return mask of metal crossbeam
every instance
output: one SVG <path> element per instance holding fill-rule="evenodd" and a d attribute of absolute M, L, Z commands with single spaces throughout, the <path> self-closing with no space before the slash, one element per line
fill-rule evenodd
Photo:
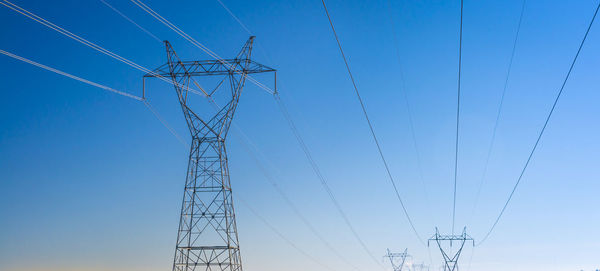
<path fill-rule="evenodd" d="M 277 70 L 251 60 L 246 63 L 239 59 L 225 59 L 223 60 L 213 60 L 191 61 L 182 61 L 176 65 L 173 69 L 175 72 L 171 73 L 171 69 L 167 63 L 154 70 L 154 74 L 148 74 L 144 77 L 155 77 L 159 76 L 168 77 L 174 76 L 178 77 L 193 76 L 227 75 L 233 72 L 249 74 L 268 72 L 273 72 Z"/>

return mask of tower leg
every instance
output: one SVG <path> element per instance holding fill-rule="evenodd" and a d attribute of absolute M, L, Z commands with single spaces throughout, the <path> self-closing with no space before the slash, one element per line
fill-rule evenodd
<path fill-rule="evenodd" d="M 241 263 L 230 183 L 228 171 L 227 158 L 224 142 L 213 138 L 194 138 L 191 147 L 186 180 L 173 267 L 173 271 L 208 270 L 216 270 L 237 271 L 241 270 Z"/>

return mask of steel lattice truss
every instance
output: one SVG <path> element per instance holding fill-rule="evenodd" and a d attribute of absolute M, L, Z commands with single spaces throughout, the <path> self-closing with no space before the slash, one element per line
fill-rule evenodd
<path fill-rule="evenodd" d="M 444 271 L 458 271 L 458 260 L 466 241 L 472 241 L 474 246 L 474 239 L 469 236 L 466 232 L 466 226 L 463 230 L 462 234 L 458 235 L 443 235 L 439 234 L 438 228 L 436 226 L 436 232 L 428 241 L 428 246 L 430 241 L 436 241 L 444 259 Z M 449 241 L 452 248 L 453 241 L 459 241 L 460 245 L 458 249 L 455 253 L 449 255 L 442 247 L 442 241 Z"/>
<path fill-rule="evenodd" d="M 143 77 L 162 77 L 171 78 L 173 83 L 192 138 L 191 146 L 175 252 L 173 270 L 179 271 L 202 270 L 215 270 L 238 271 L 242 270 L 235 216 L 231 190 L 225 141 L 243 87 L 248 74 L 276 71 L 275 70 L 251 60 L 251 54 L 254 37 L 248 39 L 236 58 L 227 60 L 181 61 L 168 41 L 165 41 L 168 62 Z M 217 92 L 226 95 L 228 101 L 217 109 L 217 113 L 207 118 L 202 118 L 191 109 L 188 100 L 190 89 L 190 83 L 200 86 L 193 77 L 219 76 L 223 78 L 217 87 L 209 93 L 202 90 L 214 103 L 211 96 Z M 223 81 L 229 81 L 229 87 L 221 87 Z M 222 92 L 224 88 L 228 88 L 231 92 Z"/>
<path fill-rule="evenodd" d="M 384 257 L 390 258 L 389 259 L 394 271 L 402 271 L 404 265 L 407 257 L 412 257 L 407 253 L 407 249 L 403 250 L 405 251 L 401 253 L 392 253 L 388 248 L 387 253 Z"/>
<path fill-rule="evenodd" d="M 424 264 L 425 263 L 422 263 L 418 264 L 412 264 L 412 266 L 411 266 L 413 271 L 422 271 L 429 270 L 429 266 Z"/>

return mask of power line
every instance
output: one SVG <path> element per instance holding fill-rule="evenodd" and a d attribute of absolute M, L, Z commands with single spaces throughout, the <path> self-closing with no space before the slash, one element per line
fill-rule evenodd
<path fill-rule="evenodd" d="M 551 109 L 546 118 L 543 126 L 529 155 L 519 176 L 507 200 L 494 223 L 488 232 L 485 236 L 477 245 L 479 245 L 485 241 L 490 235 L 498 223 L 507 207 L 515 192 L 528 166 L 546 128 L 559 100 L 572 71 L 585 42 L 596 17 L 600 8 L 600 1 L 596 8 L 593 16 L 588 26 L 584 36 L 580 44 L 573 60 L 566 75 L 558 93 L 551 108 Z"/>
<path fill-rule="evenodd" d="M 44 65 L 2 50 L 0 50 L 0 53 L 21 61 L 25 62 L 56 73 L 84 83 L 124 96 L 143 102 L 144 104 L 169 132 L 177 138 L 180 143 L 185 146 L 189 146 L 169 124 L 151 105 L 148 100 L 131 94 L 108 87 L 67 73 Z M 4 1 L 7 3 L 0 2 L 1 4 L 10 8 L 56 31 L 69 37 L 94 49 L 110 56 L 141 71 L 147 72 L 152 74 L 153 72 L 139 65 L 105 49 L 80 37 L 26 10 L 7 1 Z M 272 226 L 263 218 L 254 211 L 252 212 L 257 216 L 282 238 L 288 242 L 291 242 Z M 298 248 L 295 244 L 291 243 L 296 249 L 315 261 L 316 260 Z M 331 270 L 330 268 L 317 261 L 321 265 Z M 145 32 L 150 35 L 155 36 L 147 30 Z M 134 24 L 137 25 L 133 20 L 127 19 Z M 125 15 L 119 12 L 123 16 L 127 18 Z M 159 76 L 159 80 L 164 78 Z M 99 0 L 112 7 L 103 1 Z"/>
<path fill-rule="evenodd" d="M 480 181 L 475 199 L 474 209 L 471 216 L 474 216 L 474 211 L 478 203 L 483 185 L 486 178 L 489 163 L 491 155 L 494 145 L 498 126 L 504 102 L 505 94 L 507 90 L 509 80 L 511 72 L 516 49 L 517 42 L 519 37 L 521 26 L 526 4 L 526 0 L 523 0 L 522 3 L 521 10 L 519 18 L 510 58 L 506 76 L 503 89 L 501 96 L 493 129 L 492 135 L 488 149 L 484 166 L 484 169 Z"/>
<path fill-rule="evenodd" d="M 459 49 L 458 69 L 457 98 L 456 124 L 455 149 L 454 177 L 454 185 L 453 202 L 452 225 L 452 234 L 454 234 L 455 224 L 456 206 L 457 184 L 458 161 L 459 147 L 459 135 L 460 113 L 460 108 L 461 86 L 461 81 L 462 59 L 462 44 L 463 22 L 463 0 L 461 0 L 460 12 Z"/>
<path fill-rule="evenodd" d="M 282 114 L 286 120 L 296 139 L 308 160 L 313 170 L 319 179 L 322 186 L 332 201 L 338 211 L 351 231 L 353 235 L 371 258 L 375 258 L 362 240 L 350 222 L 345 213 L 336 199 L 327 182 L 321 173 L 318 165 L 312 156 L 302 137 L 297 129 L 295 124 L 285 105 L 281 99 L 279 92 L 275 91 L 274 97 Z M 281 196 L 287 201 L 289 201 L 290 206 L 298 215 L 318 238 L 343 261 L 355 269 L 358 269 L 353 265 L 344 257 L 319 234 L 313 226 L 309 224 L 307 220 L 301 215 L 295 206 L 294 207 L 285 194 L 281 191 Z M 253 35 L 252 31 L 220 0 L 217 0 L 222 7 L 233 17 L 248 34 Z M 279 193 L 280 189 L 273 183 L 271 183 Z M 267 178 L 270 178 L 266 175 Z"/>
<path fill-rule="evenodd" d="M 123 91 L 117 90 L 113 88 L 97 83 L 88 80 L 59 70 L 39 63 L 25 58 L 0 49 L 0 53 L 10 57 L 21 61 L 38 67 L 64 76 L 96 87 L 124 96 L 130 98 L 140 101 L 143 101 L 143 98 Z"/>
<path fill-rule="evenodd" d="M 158 42 L 162 44 L 164 42 L 159 39 L 151 32 L 150 31 L 143 28 L 138 24 L 134 21 L 125 15 L 102 0 L 99 1 L 101 1 L 111 8 L 116 12 L 125 18 L 140 29 L 145 33 L 154 38 Z M 188 89 L 193 93 L 198 95 L 207 97 L 209 96 L 207 93 L 194 78 L 190 78 L 195 85 L 199 88 L 202 93 L 199 92 L 193 89 L 189 89 L 189 86 L 185 87 Z M 153 72 L 149 73 L 157 76 L 158 78 L 168 82 L 174 85 L 176 84 L 176 82 L 170 81 L 167 79 Z M 161 122 L 162 122 L 161 118 L 157 115 L 157 116 Z M 156 110 L 152 110 L 153 113 L 156 113 Z M 181 141 L 181 138 L 177 137 L 179 138 L 177 139 Z M 150 106 L 149 109 L 153 109 Z M 170 131 L 171 130 L 168 126 L 167 129 L 168 127 Z M 149 104 L 146 105 L 149 106 Z"/>
<path fill-rule="evenodd" d="M 429 198 L 427 186 L 425 182 L 420 152 L 417 141 L 416 133 L 414 124 L 413 115 L 410 104 L 408 96 L 408 90 L 406 84 L 402 67 L 402 60 L 400 52 L 400 47 L 398 39 L 396 35 L 397 31 L 396 26 L 393 19 L 392 11 L 392 7 L 391 0 L 387 1 L 388 6 L 387 10 L 392 28 L 393 40 L 394 42 L 396 55 L 399 67 L 399 75 L 401 82 L 402 86 L 401 91 L 403 93 L 403 97 L 408 115 L 409 127 L 413 144 L 413 147 L 415 151 L 419 176 L 424 190 L 425 198 L 427 202 L 428 207 L 431 208 L 429 201 Z"/>
<path fill-rule="evenodd" d="M 311 155 L 311 153 L 300 134 L 295 124 L 291 118 L 287 109 L 285 105 L 278 94 L 276 94 L 275 98 L 279 106 L 282 113 L 298 142 L 314 172 L 318 177 L 323 188 L 326 192 L 336 208 L 336 209 L 352 233 L 354 237 L 359 243 L 363 249 L 369 256 L 374 261 L 380 266 L 383 267 L 383 265 L 379 262 L 368 248 L 353 226 L 346 214 L 337 200 L 333 192 L 325 178 L 322 174 L 318 165 Z"/>
<path fill-rule="evenodd" d="M 182 138 L 171 126 L 151 105 L 148 101 L 149 100 L 144 99 L 143 101 L 145 106 L 150 110 L 161 123 L 164 127 L 168 129 L 170 133 L 176 137 L 178 141 L 184 145 L 185 147 L 189 147 L 189 144 L 184 140 Z"/>
<path fill-rule="evenodd" d="M 48 21 L 13 4 L 15 8 L 14 8 L 3 3 L 0 3 L 30 18 L 74 39 L 108 55 L 137 69 L 152 74 L 152 71 L 124 58 L 78 36 Z M 185 146 L 189 146 L 169 124 L 151 105 L 148 101 L 142 98 L 135 96 L 137 99 L 144 102 L 144 104 L 169 132 L 175 136 L 179 142 L 180 142 Z M 132 23 L 137 26 L 147 34 L 153 37 L 157 37 L 149 31 L 141 27 L 134 21 L 107 3 L 102 0 L 101 1 Z M 97 86 L 117 93 L 122 95 L 134 97 L 134 96 L 129 94 L 120 92 L 120 91 L 96 84 Z M 95 84 L 95 83 L 76 77 L 78 78 L 73 78 L 89 84 Z M 61 73 L 60 71 L 52 70 L 53 72 Z M 71 77 L 71 75 L 63 74 L 63 75 Z M 311 226 L 311 230 L 315 228 Z M 160 42 L 160 39 L 155 39 Z M 197 92 L 194 93 L 202 95 Z M 158 78 L 162 80 L 162 77 Z M 332 247 L 330 244 L 328 247 Z M 306 221 L 305 217 L 303 220 Z M 45 67 L 51 69 L 53 68 Z M 12 3 L 5 1 L 11 4 Z M 207 98 L 211 98 L 207 96 Z M 323 237 L 319 235 L 319 237 Z"/>
<path fill-rule="evenodd" d="M 285 203 L 291 208 L 293 212 L 322 243 L 343 261 L 355 269 L 359 270 L 344 257 L 324 238 L 301 212 L 298 207 L 294 204 L 284 191 L 277 185 L 277 183 L 252 150 L 248 145 L 253 145 L 249 137 L 233 122 L 234 127 L 241 136 L 240 141 L 247 152 L 250 155 L 261 172 L 265 177 L 268 183 L 272 185 L 277 193 L 283 198 Z M 158 113 L 149 103 L 146 99 L 144 103 L 164 126 L 185 146 L 190 147 Z M 149 35 L 156 38 L 151 32 L 141 27 L 134 21 L 111 6 L 107 4 L 104 0 L 100 0 L 115 11 Z M 239 23 L 251 34 L 250 31 L 220 0 L 217 0 L 236 20 Z M 214 100 L 210 96 L 206 95 L 204 96 L 218 109 L 219 107 Z M 160 39 L 155 39 L 161 43 Z"/>
<path fill-rule="evenodd" d="M 287 243 L 289 245 L 302 254 L 307 258 L 321 266 L 329 270 L 334 270 L 329 267 L 300 248 L 292 241 L 287 238 L 272 225 L 263 217 L 256 212 L 250 205 L 238 196 L 238 200 L 243 204 L 263 223 L 281 239 Z"/>
<path fill-rule="evenodd" d="M 267 181 L 271 184 L 293 211 L 317 238 L 328 248 L 342 260 L 355 269 L 359 270 L 345 258 L 328 242 L 324 238 L 306 218 L 302 214 L 285 193 L 278 187 L 276 183 L 257 157 L 253 154 L 251 150 L 247 145 L 246 141 L 252 142 L 250 140 L 240 128 L 234 123 L 234 126 L 242 136 L 243 140 L 241 141 L 247 152 L 250 154 L 260 170 L 267 179 Z M 223 3 L 219 1 L 220 3 L 230 14 L 232 16 L 250 33 L 250 31 Z M 207 95 L 203 95 L 217 108 L 219 107 L 213 99 Z M 165 125 L 179 140 L 181 138 L 167 125 Z M 145 31 L 148 35 L 154 36 L 151 32 Z M 163 122 L 161 117 L 157 115 L 157 118 Z M 133 24 L 138 25 L 138 24 L 130 19 Z M 153 109 L 152 113 L 156 113 Z M 260 219 L 264 221 L 264 218 Z"/>
<path fill-rule="evenodd" d="M 120 11 L 105 1 L 103 0 L 98 0 L 100 1 L 105 5 L 111 9 L 125 19 L 130 22 L 138 28 L 156 40 L 162 43 L 161 39 L 160 39 L 149 31 L 145 29 L 145 28 L 138 24 Z"/>
<path fill-rule="evenodd" d="M 369 118 L 363 101 L 361 97 L 356 84 L 353 76 L 350 69 L 348 62 L 344 53 L 339 39 L 334 27 L 333 23 L 326 5 L 324 0 L 322 0 L 322 4 L 325 11 L 330 24 L 331 28 L 336 40 L 339 50 L 343 59 L 348 73 L 354 88 L 357 97 L 361 106 L 364 115 L 370 129 L 371 134 L 374 140 L 390 181 L 394 189 L 396 195 L 400 203 L 404 213 L 414 233 L 422 244 L 425 245 L 423 240 L 418 233 L 409 215 L 401 197 L 391 173 L 389 167 L 385 158 L 371 122 Z"/>
<path fill-rule="evenodd" d="M 216 0 L 239 25 L 250 35 L 254 35 L 254 34 L 233 12 L 220 0 Z M 270 61 L 271 59 L 266 50 L 261 46 L 260 42 L 259 41 L 256 45 L 263 55 L 264 56 Z"/>
<path fill-rule="evenodd" d="M 247 145 L 251 145 L 255 146 L 250 139 L 234 121 L 233 126 L 241 136 L 240 141 L 245 150 L 252 156 L 252 158 L 261 172 L 265 177 L 268 183 L 272 185 L 276 191 L 284 200 L 292 210 L 314 235 L 329 249 L 339 258 L 354 269 L 358 270 L 358 268 L 352 264 L 344 257 L 325 239 L 299 210 L 283 190 L 278 186 L 276 182 L 258 158 L 252 151 L 252 149 Z M 213 98 L 207 95 L 207 98 L 215 108 L 217 112 L 220 107 Z M 337 201 L 332 197 L 333 202 L 338 206 Z M 325 182 L 326 190 L 330 189 Z M 344 213 L 340 210 L 345 219 L 347 219 Z M 296 131 L 292 121 L 293 130 Z M 319 171 L 317 166 L 318 175 L 321 176 Z M 353 227 L 349 224 L 350 228 L 354 231 Z M 285 110 L 284 114 L 287 114 L 287 110 Z M 300 136 L 296 132 L 295 135 Z M 307 154 L 310 158 L 310 153 Z M 346 220 L 348 224 L 350 222 Z"/>
<path fill-rule="evenodd" d="M 256 165 L 264 176 L 267 181 L 273 188 L 281 197 L 288 206 L 293 212 L 302 222 L 308 228 L 312 234 L 316 236 L 323 244 L 326 247 L 341 260 L 348 265 L 354 269 L 359 270 L 358 268 L 351 263 L 332 245 L 325 238 L 315 227 L 302 213 L 289 197 L 279 186 L 272 175 L 270 173 L 250 147 L 248 143 L 250 140 L 244 132 L 236 126 L 237 132 L 241 135 L 240 140 L 241 138 L 242 145 L 248 154 L 250 154 L 252 158 Z"/>
<path fill-rule="evenodd" d="M 14 4 L 7 0 L 1 0 L 0 4 L 1 4 L 45 26 L 95 50 L 104 54 L 112 58 L 128 65 L 143 72 L 152 74 L 157 76 L 161 80 L 166 82 L 170 84 L 175 84 L 174 82 L 154 73 L 154 72 L 138 64 L 115 53 L 102 47 L 79 36 L 37 15 L 21 7 Z M 201 93 L 194 89 L 189 90 L 195 94 L 202 95 Z"/>
<path fill-rule="evenodd" d="M 182 30 L 155 11 L 141 1 L 139 0 L 131 0 L 133 3 L 149 14 L 157 20 L 172 30 L 206 53 L 220 62 L 227 67 L 232 67 L 232 65 L 212 51 L 207 47 L 193 38 Z M 261 83 L 249 75 L 245 75 L 246 79 L 251 82 L 255 84 L 255 85 L 273 95 L 275 91 Z M 241 74 L 243 72 L 234 69 L 236 73 Z"/>
<path fill-rule="evenodd" d="M 164 126 L 180 141 L 183 145 L 188 146 L 187 144 L 168 123 L 165 119 L 161 117 L 159 113 L 152 107 L 148 100 L 144 98 L 122 91 L 97 83 L 91 81 L 62 71 L 39 63 L 25 58 L 0 49 L 0 53 L 10 57 L 41 68 L 64 76 L 99 88 L 139 101 L 143 102 L 146 107 L 150 110 L 161 123 Z"/>
<path fill-rule="evenodd" d="M 252 35 L 252 33 L 249 29 L 234 13 L 220 0 L 215 0 L 231 15 L 246 32 Z"/>
<path fill-rule="evenodd" d="M 341 254 L 328 242 L 324 238 L 303 215 L 287 195 L 278 186 L 272 177 L 256 156 L 248 145 L 248 141 L 251 145 L 252 143 L 248 137 L 234 122 L 233 125 L 236 128 L 238 133 L 242 136 L 240 141 L 245 149 L 251 156 L 259 169 L 267 179 L 267 181 L 271 184 L 293 211 L 309 229 L 314 234 L 335 254 L 350 265 L 355 269 L 359 270 L 340 255 Z M 333 270 L 301 249 L 273 226 L 263 217 L 256 212 L 248 203 L 244 202 L 240 199 L 247 208 L 251 209 L 252 213 L 264 223 L 276 234 L 282 239 L 301 253 L 308 258 L 327 269 Z M 188 144 L 181 140 L 181 138 L 159 114 L 144 100 L 144 101 L 148 107 L 168 130 L 179 140 L 183 143 L 184 146 L 189 146 Z M 220 107 L 212 97 L 208 95 L 205 96 L 218 112 Z"/>

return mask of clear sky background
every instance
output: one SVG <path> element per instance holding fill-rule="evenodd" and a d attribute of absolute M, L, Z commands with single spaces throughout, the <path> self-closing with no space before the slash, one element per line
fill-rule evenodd
<path fill-rule="evenodd" d="M 170 270 L 172 263 L 188 151 L 141 103 L 43 70 L 0 55 L 0 270 Z M 392 1 L 390 10 L 397 28 L 401 65 L 396 57 L 387 1 L 328 1 L 328 6 L 395 179 L 418 231 L 425 238 L 432 235 L 436 226 L 445 234 L 451 230 L 459 14 L 460 2 L 435 0 Z M 495 219 L 516 180 L 555 97 L 599 0 L 528 0 L 509 84 L 485 183 L 477 207 L 474 203 L 507 70 L 522 1 L 466 1 L 464 6 L 463 81 L 456 227 L 467 226 L 469 234 L 477 240 L 483 237 Z M 341 205 L 373 254 L 380 259 L 387 247 L 397 252 L 407 248 L 414 261 L 439 266 L 442 259 L 436 247 L 425 248 L 414 236 L 393 193 L 347 75 L 320 1 L 252 1 L 222 0 L 257 35 L 254 59 L 278 69 L 278 86 L 302 134 Z M 496 231 L 481 246 L 464 248 L 461 270 L 589 270 L 600 268 L 600 212 L 600 154 L 600 91 L 600 25 L 595 24 L 524 179 Z M 267 181 L 232 130 L 228 148 L 244 270 L 277 271 L 328 270 L 312 262 L 271 231 L 246 206 L 250 206 L 305 252 L 337 271 L 351 269 L 320 242 L 299 220 Z M 260 150 L 262 162 L 299 209 L 336 248 L 360 270 L 382 270 L 358 245 L 321 187 L 270 94 L 247 83 L 235 118 L 236 122 Z M 67 38 L 2 6 L 0 10 L 0 48 L 107 86 L 141 95 L 142 73 Z M 98 1 L 13 1 L 19 5 L 83 37 L 150 69 L 166 62 L 163 46 Z M 249 36 L 216 1 L 145 1 L 148 5 L 221 56 L 233 57 Z M 182 59 L 210 58 L 130 2 L 110 0 L 114 6 L 159 37 L 170 41 Z M 188 135 L 172 86 L 156 81 L 149 86 L 148 99 L 180 135 Z M 423 173 L 421 180 L 402 91 L 407 91 Z M 270 85 L 270 77 L 262 76 L 257 79 Z"/>

